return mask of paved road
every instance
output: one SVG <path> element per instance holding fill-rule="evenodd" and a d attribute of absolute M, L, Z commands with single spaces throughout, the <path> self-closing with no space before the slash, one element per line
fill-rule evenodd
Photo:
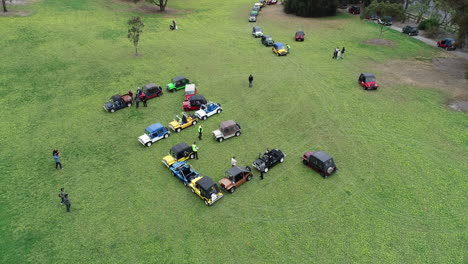
<path fill-rule="evenodd" d="M 429 45 L 437 47 L 437 42 L 434 40 L 418 35 L 419 36 L 412 36 L 415 38 Z M 460 58 L 464 58 L 464 59 L 468 60 L 468 53 L 462 51 L 457 50 L 453 51 L 444 51 L 454 55 Z M 402 28 L 395 26 L 392 25 L 390 28 L 400 32 L 402 31 Z"/>

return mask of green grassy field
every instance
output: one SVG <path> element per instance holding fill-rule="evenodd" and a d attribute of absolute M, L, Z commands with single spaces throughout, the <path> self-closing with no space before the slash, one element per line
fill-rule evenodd
<path fill-rule="evenodd" d="M 412 263 L 466 263 L 467 241 L 467 188 L 468 120 L 466 114 L 448 111 L 443 105 L 445 98 L 440 91 L 397 85 L 382 86 L 377 92 L 364 91 L 355 83 L 360 71 L 375 71 L 374 66 L 395 59 L 432 59 L 439 51 L 397 32 L 386 32 L 385 38 L 394 41 L 394 46 L 368 46 L 363 41 L 378 37 L 378 27 L 348 15 L 321 19 L 288 19 L 260 14 L 257 24 L 279 41 L 292 44 L 292 54 L 279 58 L 250 35 L 252 24 L 246 21 L 252 1 L 171 0 L 168 7 L 179 10 L 180 14 L 163 16 L 136 12 L 133 5 L 110 0 L 44 0 L 28 6 L 15 6 L 10 9 L 27 9 L 33 13 L 27 17 L 0 17 L 1 158 L 0 163 L 0 263 Z M 180 142 L 192 143 L 198 137 L 194 126 L 146 148 L 136 140 L 147 126 L 158 121 L 166 125 L 182 109 L 183 91 L 149 100 L 147 108 L 121 110 L 112 114 L 103 112 L 102 105 L 112 95 L 152 82 L 165 86 L 176 75 L 185 75 L 196 83 L 201 95 L 223 105 L 224 112 L 203 122 L 205 137 L 198 143 L 200 160 L 189 161 L 199 172 L 218 181 L 230 166 L 230 157 L 236 156 L 239 165 L 248 165 L 266 148 L 279 148 L 287 154 L 285 162 L 272 169 L 261 182 L 256 172 L 253 180 L 209 207 L 174 178 L 160 161 L 170 147 Z M 301 164 L 300 156 L 307 150 L 327 150 L 335 159 L 340 171 L 326 180 Z M 127 21 L 133 15 L 141 15 L 146 26 L 140 44 L 141 57 L 133 57 L 133 47 L 126 37 Z M 210 134 L 223 120 L 234 119 L 242 125 L 243 135 L 219 144 L 212 139 Z M 56 196 L 60 187 L 65 187 L 72 202 L 72 212 L 68 215 Z M 50 153 L 55 146 L 61 151 L 64 170 L 56 170 Z M 339 61 L 330 59 L 335 46 L 347 47 L 346 59 Z M 293 43 L 292 37 L 296 29 L 304 29 L 307 34 L 305 43 Z M 168 31 L 168 24 L 177 19 L 180 31 Z M 247 77 L 251 72 L 255 77 L 253 89 L 247 88 Z"/>

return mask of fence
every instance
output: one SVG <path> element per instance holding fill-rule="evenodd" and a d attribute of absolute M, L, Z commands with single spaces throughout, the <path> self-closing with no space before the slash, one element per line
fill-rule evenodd
<path fill-rule="evenodd" d="M 441 24 L 440 23 L 439 28 L 454 33 L 456 33 L 458 30 L 458 26 L 445 22 Z M 416 21 L 418 20 L 418 16 L 407 12 L 405 13 L 406 19 Z M 421 22 L 426 19 L 428 19 L 428 17 L 423 16 L 420 21 Z"/>

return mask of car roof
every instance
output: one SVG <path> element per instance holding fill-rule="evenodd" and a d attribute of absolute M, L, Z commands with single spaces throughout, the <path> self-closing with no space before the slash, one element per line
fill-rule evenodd
<path fill-rule="evenodd" d="M 259 26 L 254 26 L 253 29 L 256 30 L 261 30 L 261 27 Z"/>
<path fill-rule="evenodd" d="M 455 40 L 452 38 L 444 38 L 444 40 L 448 40 L 453 41 Z"/>
<path fill-rule="evenodd" d="M 284 46 L 284 44 L 279 42 L 276 42 L 274 45 L 275 47 Z"/>
<path fill-rule="evenodd" d="M 220 124 L 220 128 L 224 129 L 230 127 L 235 126 L 233 125 L 237 125 L 235 121 L 231 120 L 226 120 L 228 121 L 225 121 Z"/>
<path fill-rule="evenodd" d="M 271 38 L 271 35 L 263 35 L 262 38 Z"/>
<path fill-rule="evenodd" d="M 235 167 L 231 167 L 227 172 L 230 176 L 234 176 L 247 171 L 246 169 L 238 166 L 233 166 Z"/>
<path fill-rule="evenodd" d="M 162 128 L 164 126 L 160 123 L 156 123 L 154 124 L 153 124 L 147 127 L 146 129 L 148 132 L 152 133 Z"/>
<path fill-rule="evenodd" d="M 300 30 L 296 31 L 296 34 L 305 34 L 304 31 Z"/>
<path fill-rule="evenodd" d="M 156 87 L 158 87 L 155 83 L 151 83 L 149 84 L 145 84 L 147 85 L 143 86 L 143 89 L 148 89 Z"/>
<path fill-rule="evenodd" d="M 121 95 L 114 95 L 110 98 L 114 101 L 122 100 L 120 99 L 122 98 Z"/>
<path fill-rule="evenodd" d="M 185 91 L 195 91 L 196 86 L 194 85 L 196 84 L 187 84 L 185 88 Z"/>
<path fill-rule="evenodd" d="M 362 76 L 369 77 L 374 77 L 375 79 L 375 75 L 371 73 L 367 73 L 365 72 L 360 74 L 364 75 Z"/>
<path fill-rule="evenodd" d="M 175 77 L 171 80 L 175 82 L 180 81 L 184 79 L 187 79 L 183 76 L 179 76 Z"/>
<path fill-rule="evenodd" d="M 184 142 L 180 143 L 171 148 L 171 152 L 173 152 L 175 154 L 179 153 L 185 150 L 190 147 L 185 143 Z"/>
<path fill-rule="evenodd" d="M 202 100 L 206 101 L 206 100 L 203 95 L 194 95 L 188 100 L 193 101 Z"/>
<path fill-rule="evenodd" d="M 332 159 L 332 157 L 327 153 L 323 151 L 317 151 L 312 154 L 312 156 L 313 156 L 322 161 L 326 161 Z"/>
<path fill-rule="evenodd" d="M 204 177 L 197 181 L 197 183 L 202 189 L 207 190 L 212 187 L 215 183 L 210 177 L 206 176 L 204 176 Z"/>

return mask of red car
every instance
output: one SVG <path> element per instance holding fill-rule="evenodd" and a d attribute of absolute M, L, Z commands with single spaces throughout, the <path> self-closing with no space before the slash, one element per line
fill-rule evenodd
<path fill-rule="evenodd" d="M 146 96 L 147 101 L 148 100 L 153 98 L 162 96 L 163 94 L 162 88 L 159 86 L 153 83 L 143 86 L 142 90 Z"/>
<path fill-rule="evenodd" d="M 267 3 L 267 5 L 272 5 L 277 4 L 277 0 L 268 0 Z"/>
<path fill-rule="evenodd" d="M 202 105 L 206 105 L 207 103 L 206 99 L 201 95 L 192 95 L 188 100 L 183 102 L 183 107 L 184 111 L 188 111 L 199 110 Z"/>
<path fill-rule="evenodd" d="M 442 40 L 437 42 L 437 46 L 443 48 L 447 50 L 454 50 L 456 49 L 454 45 L 455 45 L 455 40 L 450 38 L 446 38 Z"/>
<path fill-rule="evenodd" d="M 295 36 L 295 41 L 304 41 L 304 37 L 305 35 L 304 31 L 300 30 L 298 31 L 296 31 Z"/>
<path fill-rule="evenodd" d="M 379 87 L 376 82 L 376 79 L 374 75 L 370 73 L 361 73 L 361 75 L 359 77 L 358 82 L 365 90 L 369 90 L 370 89 L 375 90 Z"/>
<path fill-rule="evenodd" d="M 314 152 L 305 152 L 302 158 L 303 164 L 311 168 L 319 173 L 322 177 L 326 178 L 331 175 L 331 174 L 337 170 L 337 168 L 333 159 L 329 154 L 323 151 L 318 151 Z"/>
<path fill-rule="evenodd" d="M 351 6 L 350 8 L 349 6 L 348 12 L 355 15 L 360 14 L 360 7 L 358 6 Z"/>

